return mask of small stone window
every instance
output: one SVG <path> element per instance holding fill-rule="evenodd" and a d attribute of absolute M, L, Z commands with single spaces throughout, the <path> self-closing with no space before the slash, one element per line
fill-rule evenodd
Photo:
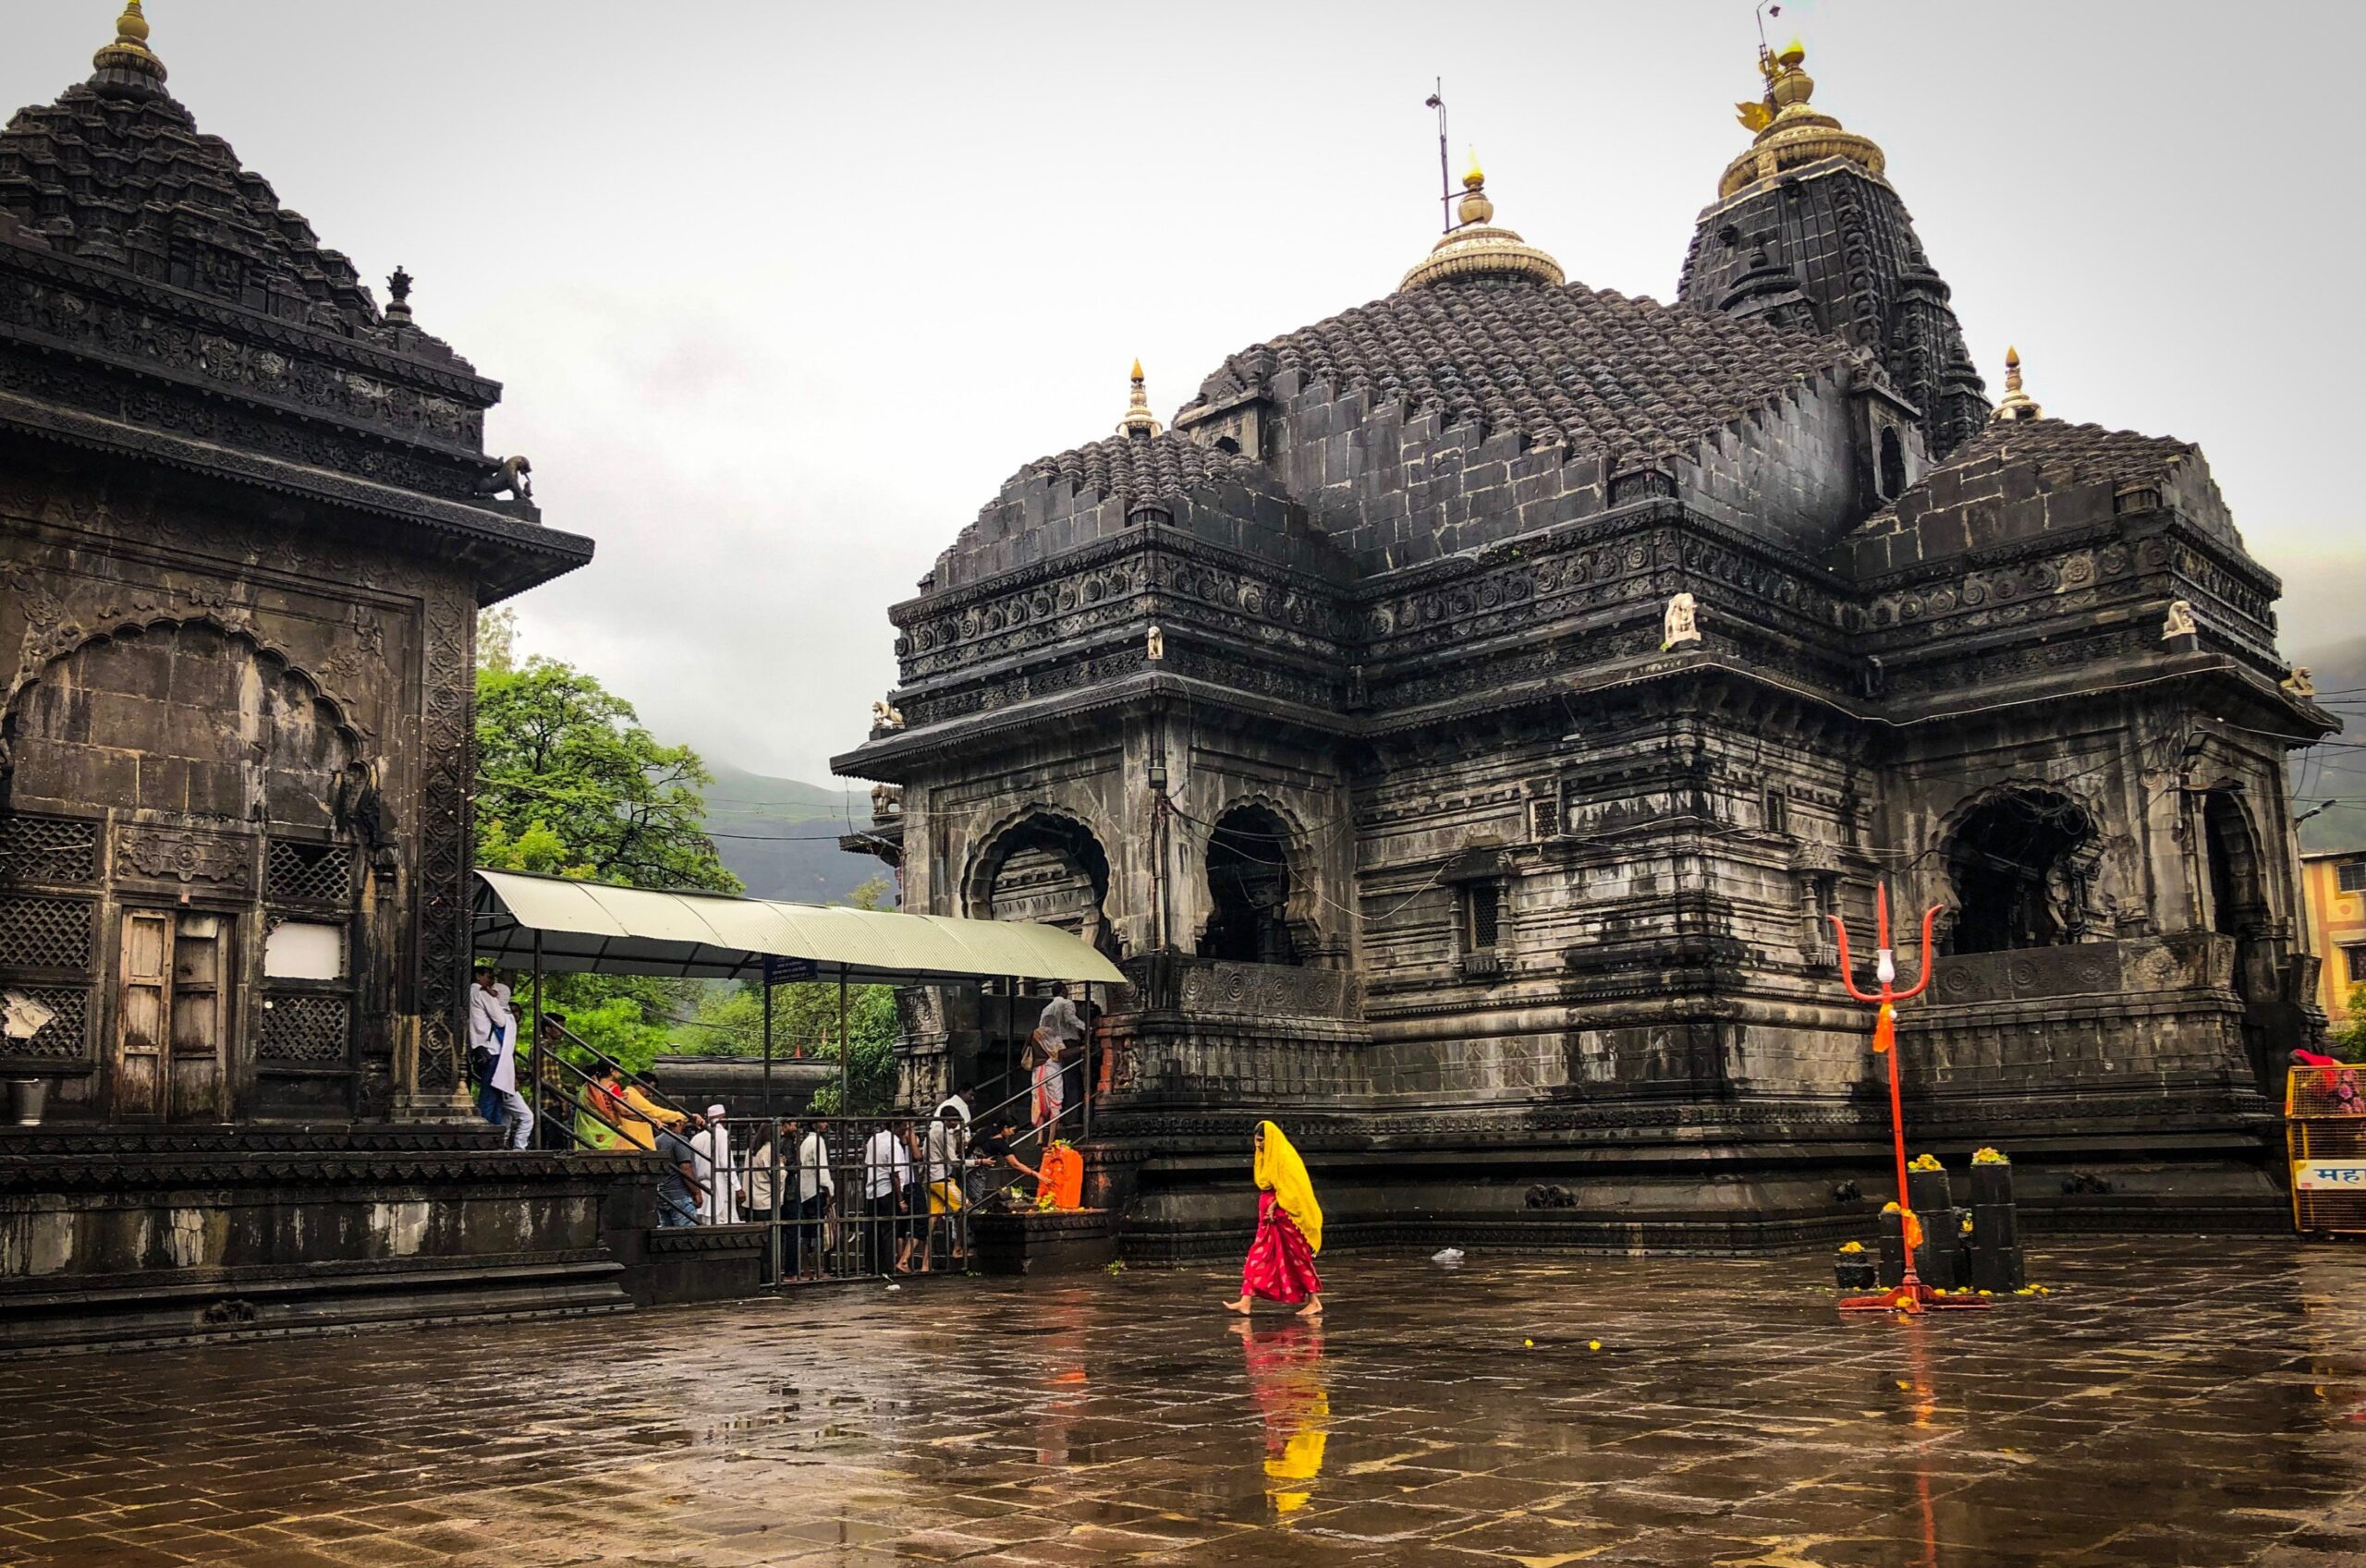
<path fill-rule="evenodd" d="M 1492 882 L 1472 883 L 1467 890 L 1466 900 L 1467 919 L 1466 933 L 1470 950 L 1475 953 L 1491 952 L 1497 947 L 1500 934 L 1501 890 Z"/>
<path fill-rule="evenodd" d="M 1787 796 L 1780 787 L 1765 790 L 1763 800 L 1763 820 L 1765 830 L 1773 833 L 1787 833 L 1789 830 L 1787 812 Z"/>
<path fill-rule="evenodd" d="M 2345 893 L 2366 892 L 2366 860 L 2350 860 L 2340 863 L 2336 868 L 2336 891 Z"/>

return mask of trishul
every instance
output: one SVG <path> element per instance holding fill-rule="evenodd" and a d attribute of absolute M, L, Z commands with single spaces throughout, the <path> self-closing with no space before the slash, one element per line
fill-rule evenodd
<path fill-rule="evenodd" d="M 1895 990 L 1897 972 L 1892 940 L 1886 883 L 1877 885 L 1877 994 L 1869 994 L 1858 986 L 1851 964 L 1845 921 L 1837 913 L 1828 917 L 1835 930 L 1839 968 L 1848 993 L 1857 1001 L 1878 1007 L 1872 1050 L 1887 1057 L 1896 1186 L 1904 1256 L 1902 1284 L 1872 1295 L 1844 1297 L 1839 1305 L 1844 1311 L 1894 1310 L 1917 1313 L 1930 1307 L 1974 1307 L 1987 1305 L 1969 1297 L 1937 1297 L 1919 1278 L 1914 1254 L 1921 1227 L 1909 1204 L 1900 1086 L 1896 1042 L 1896 1003 L 1921 995 L 1932 979 L 1933 927 L 1940 906 L 1927 908 L 1921 923 L 1921 961 L 1916 984 L 1905 992 Z"/>

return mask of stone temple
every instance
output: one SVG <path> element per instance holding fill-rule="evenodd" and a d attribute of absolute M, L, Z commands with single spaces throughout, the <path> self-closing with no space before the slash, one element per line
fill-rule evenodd
<path fill-rule="evenodd" d="M 2034 1222 L 2280 1225 L 2264 1138 L 2282 1052 L 2322 1027 L 2301 924 L 2285 753 L 2335 727 L 2275 650 L 2276 578 L 2250 559 L 2200 450 L 2187 443 L 2046 417 L 2012 371 L 1994 406 L 1878 146 L 1822 110 L 1798 49 L 1762 60 L 1765 92 L 1691 237 L 1673 305 L 1588 286 L 1505 225 L 1474 169 L 1453 226 L 1386 297 L 1240 349 L 1163 426 L 1141 392 L 1115 434 L 1024 465 L 892 612 L 900 683 L 839 772 L 881 782 L 870 845 L 898 864 L 908 909 L 1056 921 L 1104 943 L 1135 979 L 1109 1006 L 1094 1130 L 1097 1185 L 1138 1254 L 1213 1248 L 1243 1226 L 1249 1129 L 1274 1114 L 1318 1164 L 1335 1235 L 1718 1246 L 1835 1233 L 1886 1193 L 1886 1080 L 1840 978 L 1829 915 L 1844 914 L 1863 957 L 1879 882 L 1904 916 L 1941 904 L 1935 982 L 1900 1018 L 1909 1128 L 1950 1159 L 1991 1142 L 2034 1169 Z M 1032 1003 L 912 996 L 909 1094 L 999 1085 Z"/>
<path fill-rule="evenodd" d="M 470 940 L 473 651 L 477 609 L 584 564 L 592 541 L 543 526 L 519 464 L 483 452 L 482 419 L 502 389 L 415 322 L 399 270 L 381 308 L 352 266 L 174 96 L 136 0 L 84 79 L 0 129 L 0 1076 L 43 1091 L 42 1125 L 0 1130 L 0 1344 L 617 1299 L 613 1266 L 598 1263 L 604 1182 L 555 1155 L 495 1153 L 468 1114 L 458 1036 Z"/>

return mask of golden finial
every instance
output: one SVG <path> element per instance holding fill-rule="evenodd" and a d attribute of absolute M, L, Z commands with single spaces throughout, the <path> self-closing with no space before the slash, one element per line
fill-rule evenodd
<path fill-rule="evenodd" d="M 1729 164 L 1720 182 L 1720 198 L 1731 197 L 1756 183 L 1774 178 L 1787 170 L 1833 158 L 1842 158 L 1879 176 L 1886 165 L 1884 153 L 1870 139 L 1843 129 L 1839 120 L 1811 106 L 1816 81 L 1804 70 L 1805 48 L 1796 37 L 1777 54 L 1762 46 L 1758 63 L 1765 86 L 1761 101 L 1736 104 L 1739 123 L 1753 133 L 1753 145 Z"/>
<path fill-rule="evenodd" d="M 142 0 L 127 0 L 126 7 L 116 22 L 116 38 L 92 56 L 99 81 L 122 88 L 163 83 L 167 74 L 162 62 L 147 46 L 151 28 L 142 11 Z"/>
<path fill-rule="evenodd" d="M 2024 392 L 2020 359 L 2017 347 L 2008 346 L 2006 360 L 2006 395 L 1993 412 L 1992 419 L 1998 421 L 2035 420 L 2043 417 L 2042 407 Z"/>
<path fill-rule="evenodd" d="M 1461 225 L 1483 225 L 1491 221 L 1494 215 L 1494 205 L 1484 193 L 1484 176 L 1473 147 L 1470 151 L 1468 169 L 1462 180 L 1465 193 L 1457 206 L 1457 218 Z"/>
<path fill-rule="evenodd" d="M 1399 285 L 1404 289 L 1467 275 L 1529 276 L 1556 286 L 1566 282 L 1559 265 L 1547 253 L 1527 245 L 1517 232 L 1493 225 L 1495 207 L 1485 192 L 1483 172 L 1473 149 L 1463 182 L 1465 190 L 1457 209 L 1459 224 L 1437 241 L 1431 254 L 1409 272 Z"/>
<path fill-rule="evenodd" d="M 1143 370 L 1138 357 L 1131 366 L 1129 404 L 1127 412 L 1116 428 L 1118 434 L 1156 438 L 1164 430 L 1148 405 Z"/>

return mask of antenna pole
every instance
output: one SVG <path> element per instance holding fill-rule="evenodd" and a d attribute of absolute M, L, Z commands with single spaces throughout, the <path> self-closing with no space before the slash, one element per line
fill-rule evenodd
<path fill-rule="evenodd" d="M 1446 108 L 1443 97 L 1442 78 L 1435 79 L 1435 90 L 1424 105 L 1433 108 L 1438 115 L 1441 183 L 1442 231 L 1450 233 L 1454 226 L 1452 216 L 1452 188 L 1448 145 Z"/>

